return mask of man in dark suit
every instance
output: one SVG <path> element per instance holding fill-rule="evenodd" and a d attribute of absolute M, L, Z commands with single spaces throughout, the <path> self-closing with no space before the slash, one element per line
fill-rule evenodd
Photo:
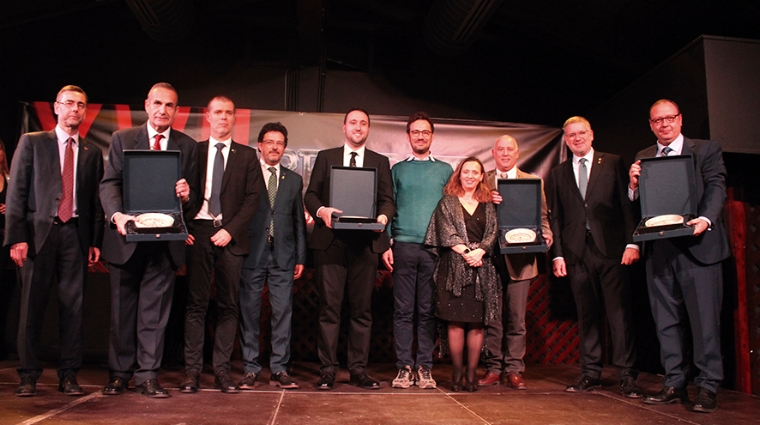
<path fill-rule="evenodd" d="M 287 129 L 278 122 L 265 124 L 258 135 L 258 148 L 261 155 L 259 166 L 264 178 L 261 184 L 262 196 L 256 213 L 248 228 L 251 253 L 244 262 L 240 280 L 241 344 L 245 374 L 239 385 L 244 389 L 253 389 L 262 367 L 258 362 L 261 300 L 264 284 L 268 286 L 268 296 L 271 306 L 271 333 L 272 349 L 270 357 L 270 385 L 286 389 L 295 389 L 299 386 L 288 374 L 286 368 L 290 355 L 293 281 L 302 275 L 306 259 L 306 230 L 302 196 L 303 184 L 301 175 L 279 165 L 287 146 Z"/>
<path fill-rule="evenodd" d="M 719 323 L 723 292 L 722 261 L 731 255 L 721 216 L 726 197 L 725 186 L 726 173 L 720 147 L 715 141 L 690 139 L 681 135 L 682 115 L 674 101 L 663 99 L 654 103 L 650 110 L 650 127 L 657 138 L 657 144 L 639 152 L 629 172 L 630 199 L 637 199 L 641 158 L 677 155 L 692 155 L 695 167 L 698 205 L 697 217 L 687 222 L 693 229 L 693 235 L 645 243 L 646 271 L 650 301 L 661 349 L 661 359 L 665 372 L 664 386 L 660 393 L 645 397 L 644 402 L 650 404 L 661 404 L 689 402 L 686 388 L 689 363 L 684 357 L 684 337 L 685 333 L 684 312 L 688 315 L 693 342 L 694 364 L 700 372 L 694 380 L 699 390 L 693 404 L 693 410 L 699 412 L 714 412 L 717 408 L 717 395 L 718 383 L 723 377 Z"/>
<path fill-rule="evenodd" d="M 567 392 L 581 392 L 599 387 L 602 364 L 601 326 L 602 312 L 606 312 L 612 340 L 613 364 L 618 367 L 621 395 L 630 398 L 642 398 L 635 380 L 638 372 L 633 369 L 635 358 L 631 313 L 629 305 L 631 294 L 627 267 L 639 259 L 639 247 L 632 242 L 632 235 L 636 225 L 632 205 L 627 195 L 625 169 L 620 156 L 593 151 L 593 131 L 589 123 L 584 117 L 571 117 L 564 123 L 564 141 L 574 155 L 551 171 L 548 190 L 551 214 L 551 225 L 554 241 L 550 251 L 553 259 L 553 271 L 556 277 L 569 277 L 577 309 L 580 338 L 580 358 L 583 371 L 575 383 L 567 387 Z"/>
<path fill-rule="evenodd" d="M 316 389 L 332 390 L 338 366 L 337 348 L 344 291 L 348 292 L 350 315 L 348 338 L 348 365 L 351 383 L 366 389 L 379 389 L 380 384 L 366 373 L 372 325 L 371 298 L 377 272 L 378 256 L 389 248 L 389 237 L 385 231 L 372 232 L 361 230 L 333 230 L 332 219 L 333 214 L 343 212 L 329 205 L 331 166 L 351 166 L 373 168 L 377 169 L 376 222 L 386 225 L 395 212 L 391 176 L 388 158 L 370 150 L 365 147 L 371 121 L 365 110 L 353 109 L 344 116 L 343 132 L 345 136 L 345 144 L 341 147 L 319 151 L 304 199 L 306 209 L 316 219 L 309 246 L 313 249 L 320 299 L 318 353 L 322 365 Z"/>
<path fill-rule="evenodd" d="M 494 262 L 504 285 L 504 296 L 505 306 L 502 312 L 502 319 L 488 324 L 486 328 L 486 361 L 487 371 L 483 378 L 478 381 L 478 386 L 487 386 L 499 383 L 517 390 L 528 389 L 521 375 L 525 370 L 524 356 L 526 351 L 526 330 L 525 317 L 531 280 L 539 274 L 536 254 L 511 254 L 495 256 Z M 540 179 L 539 177 L 522 171 L 516 166 L 520 151 L 516 140 L 507 134 L 496 139 L 492 153 L 497 168 L 486 173 L 486 183 L 492 191 L 492 201 L 498 205 L 503 201 L 497 185 L 499 179 Z M 553 238 L 548 217 L 548 210 L 542 184 L 541 223 L 542 235 L 548 246 L 552 246 Z M 506 349 L 502 352 L 502 339 L 506 338 Z M 507 329 L 505 334 L 503 323 L 506 319 Z"/>
<path fill-rule="evenodd" d="M 184 241 L 158 242 L 126 242 L 126 223 L 135 220 L 135 216 L 125 213 L 123 203 L 123 182 L 124 150 L 132 149 L 181 151 L 181 178 L 175 183 L 175 194 L 181 201 L 183 210 L 187 211 L 197 195 L 197 142 L 181 132 L 171 129 L 177 110 L 177 92 L 169 83 L 157 83 L 151 88 L 145 101 L 148 123 L 113 133 L 105 174 L 100 186 L 100 197 L 108 221 L 104 235 L 103 256 L 109 263 L 111 294 L 111 317 L 109 347 L 109 381 L 102 391 L 106 395 L 121 395 L 128 387 L 128 381 L 134 375 L 137 391 L 153 398 L 164 398 L 169 396 L 157 381 L 157 374 L 161 364 L 166 326 L 169 317 L 176 271 L 185 261 L 185 245 Z"/>
<path fill-rule="evenodd" d="M 102 151 L 79 135 L 78 130 L 86 114 L 87 96 L 80 87 L 69 85 L 62 88 L 57 95 L 54 110 L 57 116 L 57 125 L 53 131 L 22 134 L 13 158 L 7 196 L 5 238 L 4 245 L 10 245 L 10 256 L 20 269 L 22 283 L 21 306 L 17 344 L 20 363 L 18 371 L 21 381 L 14 394 L 18 396 L 32 396 L 36 394 L 36 382 L 43 371 L 37 360 L 44 314 L 52 282 L 57 281 L 60 325 L 60 339 L 59 390 L 67 395 L 83 395 L 83 391 L 77 382 L 76 375 L 82 363 L 82 305 L 87 266 L 99 261 L 103 229 L 103 213 L 98 196 L 98 185 L 103 173 Z"/>
<path fill-rule="evenodd" d="M 249 251 L 249 244 L 247 232 L 248 225 L 256 210 L 261 192 L 261 173 L 257 163 L 255 151 L 250 147 L 234 142 L 231 135 L 235 121 L 235 105 L 228 97 L 218 96 L 209 101 L 206 118 L 210 125 L 210 139 L 198 144 L 199 174 L 199 197 L 187 212 L 189 232 L 187 255 L 188 265 L 187 270 L 189 285 L 185 321 L 185 356 L 186 376 L 179 388 L 183 393 L 196 393 L 199 386 L 199 376 L 203 366 L 203 351 L 206 313 L 209 305 L 212 272 L 215 278 L 217 317 L 213 355 L 213 364 L 215 375 L 215 387 L 225 393 L 237 393 L 240 389 L 229 376 L 231 356 L 237 329 L 238 309 L 238 291 L 242 264 Z"/>

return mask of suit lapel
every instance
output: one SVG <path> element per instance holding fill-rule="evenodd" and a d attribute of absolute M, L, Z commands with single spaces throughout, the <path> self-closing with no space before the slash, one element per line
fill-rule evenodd
<path fill-rule="evenodd" d="M 593 188 L 600 175 L 603 174 L 603 167 L 606 167 L 606 162 L 604 159 L 604 155 L 595 151 L 592 165 L 590 163 L 591 169 L 589 179 L 586 192 L 587 199 L 589 194 L 593 193 Z"/>
<path fill-rule="evenodd" d="M 276 210 L 284 196 L 280 196 L 285 193 L 291 180 L 289 175 L 285 170 L 285 168 L 280 165 L 280 175 L 278 178 L 279 180 L 274 205 L 272 205 L 272 211 Z"/>
<path fill-rule="evenodd" d="M 222 191 L 223 193 L 231 178 L 232 173 L 230 171 L 228 174 L 227 170 L 232 170 L 238 160 L 238 153 L 237 144 L 233 141 L 230 146 L 230 150 L 228 156 L 227 161 L 223 175 L 222 186 Z"/>
<path fill-rule="evenodd" d="M 199 142 L 198 153 L 198 163 L 200 167 L 201 172 L 200 179 L 200 186 L 201 196 L 205 196 L 205 188 L 207 173 L 207 162 L 209 141 Z"/>
<path fill-rule="evenodd" d="M 573 156 L 565 162 L 565 163 L 563 180 L 567 182 L 567 186 L 570 191 L 579 199 L 583 202 L 583 197 L 581 196 L 576 177 L 574 169 Z M 588 192 L 588 185 L 587 187 L 587 194 Z"/>
<path fill-rule="evenodd" d="M 147 129 L 148 123 L 142 126 L 136 136 L 135 140 L 133 141 L 133 145 L 132 149 L 137 149 L 150 150 L 150 144 L 148 138 L 148 133 Z"/>

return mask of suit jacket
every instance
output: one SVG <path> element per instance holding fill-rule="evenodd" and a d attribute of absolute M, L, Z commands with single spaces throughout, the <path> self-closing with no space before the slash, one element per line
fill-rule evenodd
<path fill-rule="evenodd" d="M 6 203 L 6 228 L 5 245 L 25 242 L 29 245 L 28 256 L 34 256 L 43 245 L 53 224 L 53 220 L 57 215 L 59 203 L 62 193 L 62 181 L 57 137 L 55 131 L 25 133 L 19 141 L 12 163 Z M 76 210 L 78 217 L 78 229 L 81 248 L 86 257 L 90 246 L 100 248 L 103 236 L 103 212 L 98 195 L 98 184 L 103 175 L 103 159 L 101 150 L 95 145 L 80 137 L 78 145 L 78 156 L 76 174 Z"/>
<path fill-rule="evenodd" d="M 728 258 L 730 251 L 723 223 L 722 212 L 726 198 L 725 184 L 726 172 L 722 156 L 722 150 L 718 143 L 708 140 L 691 139 L 684 137 L 682 155 L 693 155 L 697 190 L 697 196 L 699 200 L 697 215 L 708 218 L 712 223 L 711 228 L 697 237 L 689 236 L 670 239 L 673 243 L 684 251 L 688 251 L 700 262 L 706 264 L 713 264 Z M 635 160 L 657 156 L 657 144 L 638 152 Z"/>
<path fill-rule="evenodd" d="M 111 220 L 113 215 L 117 212 L 124 213 L 122 192 L 123 184 L 123 170 L 124 150 L 136 149 L 149 150 L 147 123 L 140 126 L 114 132 L 112 136 L 112 141 L 109 151 L 109 160 L 105 170 L 103 179 L 100 184 L 100 197 L 107 219 L 105 229 L 102 256 L 112 264 L 121 265 L 127 262 L 131 257 L 137 245 L 137 242 L 127 242 L 125 237 L 119 234 Z M 181 151 L 181 177 L 187 181 L 190 187 L 190 201 L 182 205 L 183 211 L 192 208 L 192 201 L 197 199 L 197 149 L 198 143 L 183 133 L 172 129 L 167 144 L 167 150 Z M 185 253 L 185 241 L 172 241 L 168 242 L 170 257 L 174 267 L 178 267 L 184 263 Z"/>
<path fill-rule="evenodd" d="M 248 235 L 250 242 L 251 252 L 242 267 L 250 269 L 256 268 L 264 250 L 270 248 L 267 239 L 268 234 L 267 230 L 273 216 L 274 220 L 274 249 L 273 256 L 280 268 L 288 270 L 293 269 L 296 264 L 306 264 L 306 232 L 304 210 L 302 198 L 303 184 L 302 177 L 293 171 L 281 166 L 278 186 L 274 206 L 270 206 L 268 195 L 261 195 L 259 207 L 248 228 Z M 262 179 L 260 186 L 263 193 L 267 193 L 266 185 Z"/>
<path fill-rule="evenodd" d="M 318 153 L 304 200 L 306 208 L 315 220 L 315 224 L 309 244 L 311 249 L 326 250 L 338 233 L 342 236 L 356 232 L 363 232 L 358 230 L 336 232 L 325 226 L 324 222 L 317 216 L 316 212 L 321 206 L 329 207 L 328 203 L 330 198 L 330 180 L 331 166 L 343 166 L 344 145 L 339 147 L 325 150 Z M 377 216 L 384 214 L 390 221 L 395 213 L 392 182 L 388 158 L 365 148 L 364 167 L 377 169 Z M 390 246 L 388 234 L 384 232 L 373 232 L 372 252 L 381 253 L 387 250 Z"/>
<path fill-rule="evenodd" d="M 551 170 L 549 184 L 551 220 L 554 242 L 551 248 L 552 258 L 563 257 L 568 264 L 573 264 L 579 261 L 585 249 L 587 219 L 595 245 L 606 258 L 621 258 L 627 244 L 633 244 L 632 235 L 637 224 L 632 204 L 627 195 L 627 170 L 620 156 L 594 151 L 585 202 L 581 195 L 575 178 L 572 157 Z"/>
<path fill-rule="evenodd" d="M 232 236 L 232 240 L 228 245 L 230 251 L 236 255 L 248 255 L 250 248 L 247 229 L 251 220 L 256 212 L 261 194 L 262 175 L 260 166 L 255 150 L 249 147 L 232 141 L 223 177 L 220 198 L 222 213 L 222 227 Z M 198 160 L 199 168 L 197 186 L 197 198 L 186 212 L 186 217 L 192 220 L 198 213 L 202 207 L 207 176 L 207 162 L 209 150 L 209 140 L 198 143 Z"/>
<path fill-rule="evenodd" d="M 502 268 L 501 262 L 504 261 L 509 274 L 510 278 L 515 281 L 530 279 L 538 275 L 537 259 L 535 254 L 509 254 L 509 255 L 494 256 L 497 268 Z M 547 234 L 552 234 L 548 217 L 548 209 L 542 181 L 542 189 L 541 194 L 542 198 L 541 221 L 541 232 Z M 496 169 L 486 172 L 486 182 L 490 190 L 497 190 L 495 181 Z M 524 172 L 516 167 L 516 177 L 519 179 L 540 179 L 540 177 Z"/>

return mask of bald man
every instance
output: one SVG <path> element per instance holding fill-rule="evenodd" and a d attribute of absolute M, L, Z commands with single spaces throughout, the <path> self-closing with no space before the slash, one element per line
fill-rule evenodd
<path fill-rule="evenodd" d="M 478 381 L 478 386 L 488 386 L 500 383 L 513 389 L 522 390 L 527 388 L 522 376 L 525 366 L 523 359 L 526 349 L 526 332 L 525 317 L 530 281 L 538 275 L 536 254 L 511 254 L 496 257 L 494 261 L 504 284 L 504 300 L 500 300 L 506 307 L 502 316 L 507 318 L 506 334 L 503 328 L 503 319 L 488 324 L 486 331 L 486 359 L 487 371 L 483 378 Z M 522 171 L 516 166 L 520 151 L 516 140 L 507 134 L 497 139 L 491 152 L 497 168 L 486 173 L 486 181 L 492 192 L 492 201 L 496 204 L 500 204 L 502 200 L 497 189 L 498 179 L 540 179 L 539 177 Z M 541 228 L 544 238 L 550 246 L 553 238 L 548 218 L 548 210 L 545 197 L 542 190 Z M 506 350 L 502 353 L 502 337 L 507 339 Z"/>

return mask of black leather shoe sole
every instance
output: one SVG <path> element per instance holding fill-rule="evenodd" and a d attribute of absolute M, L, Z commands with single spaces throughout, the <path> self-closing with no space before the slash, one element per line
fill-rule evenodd
<path fill-rule="evenodd" d="M 713 406 L 699 405 L 694 405 L 692 410 L 695 412 L 704 413 L 711 413 L 716 411 L 717 409 L 717 405 Z"/>
<path fill-rule="evenodd" d="M 687 402 L 687 401 L 679 397 L 670 397 L 666 398 L 650 397 L 649 396 L 644 398 L 643 402 L 644 404 L 655 405 L 678 404 L 683 404 Z"/>
<path fill-rule="evenodd" d="M 59 392 L 61 392 L 65 395 L 70 396 L 77 396 L 84 395 L 84 392 L 82 388 L 78 385 L 74 386 L 75 385 L 59 385 Z"/>
<path fill-rule="evenodd" d="M 328 390 L 332 390 L 334 387 L 334 377 L 332 377 L 328 375 L 322 375 L 315 386 L 317 390 L 327 391 Z"/>
<path fill-rule="evenodd" d="M 164 391 L 150 391 L 146 389 L 141 386 L 136 386 L 135 391 L 139 394 L 143 394 L 150 398 L 166 398 L 170 397 L 169 394 Z"/>
<path fill-rule="evenodd" d="M 107 395 L 120 395 L 124 393 L 128 386 L 128 382 L 122 378 L 115 378 L 110 380 L 109 380 L 108 384 L 102 389 L 102 394 Z"/>

